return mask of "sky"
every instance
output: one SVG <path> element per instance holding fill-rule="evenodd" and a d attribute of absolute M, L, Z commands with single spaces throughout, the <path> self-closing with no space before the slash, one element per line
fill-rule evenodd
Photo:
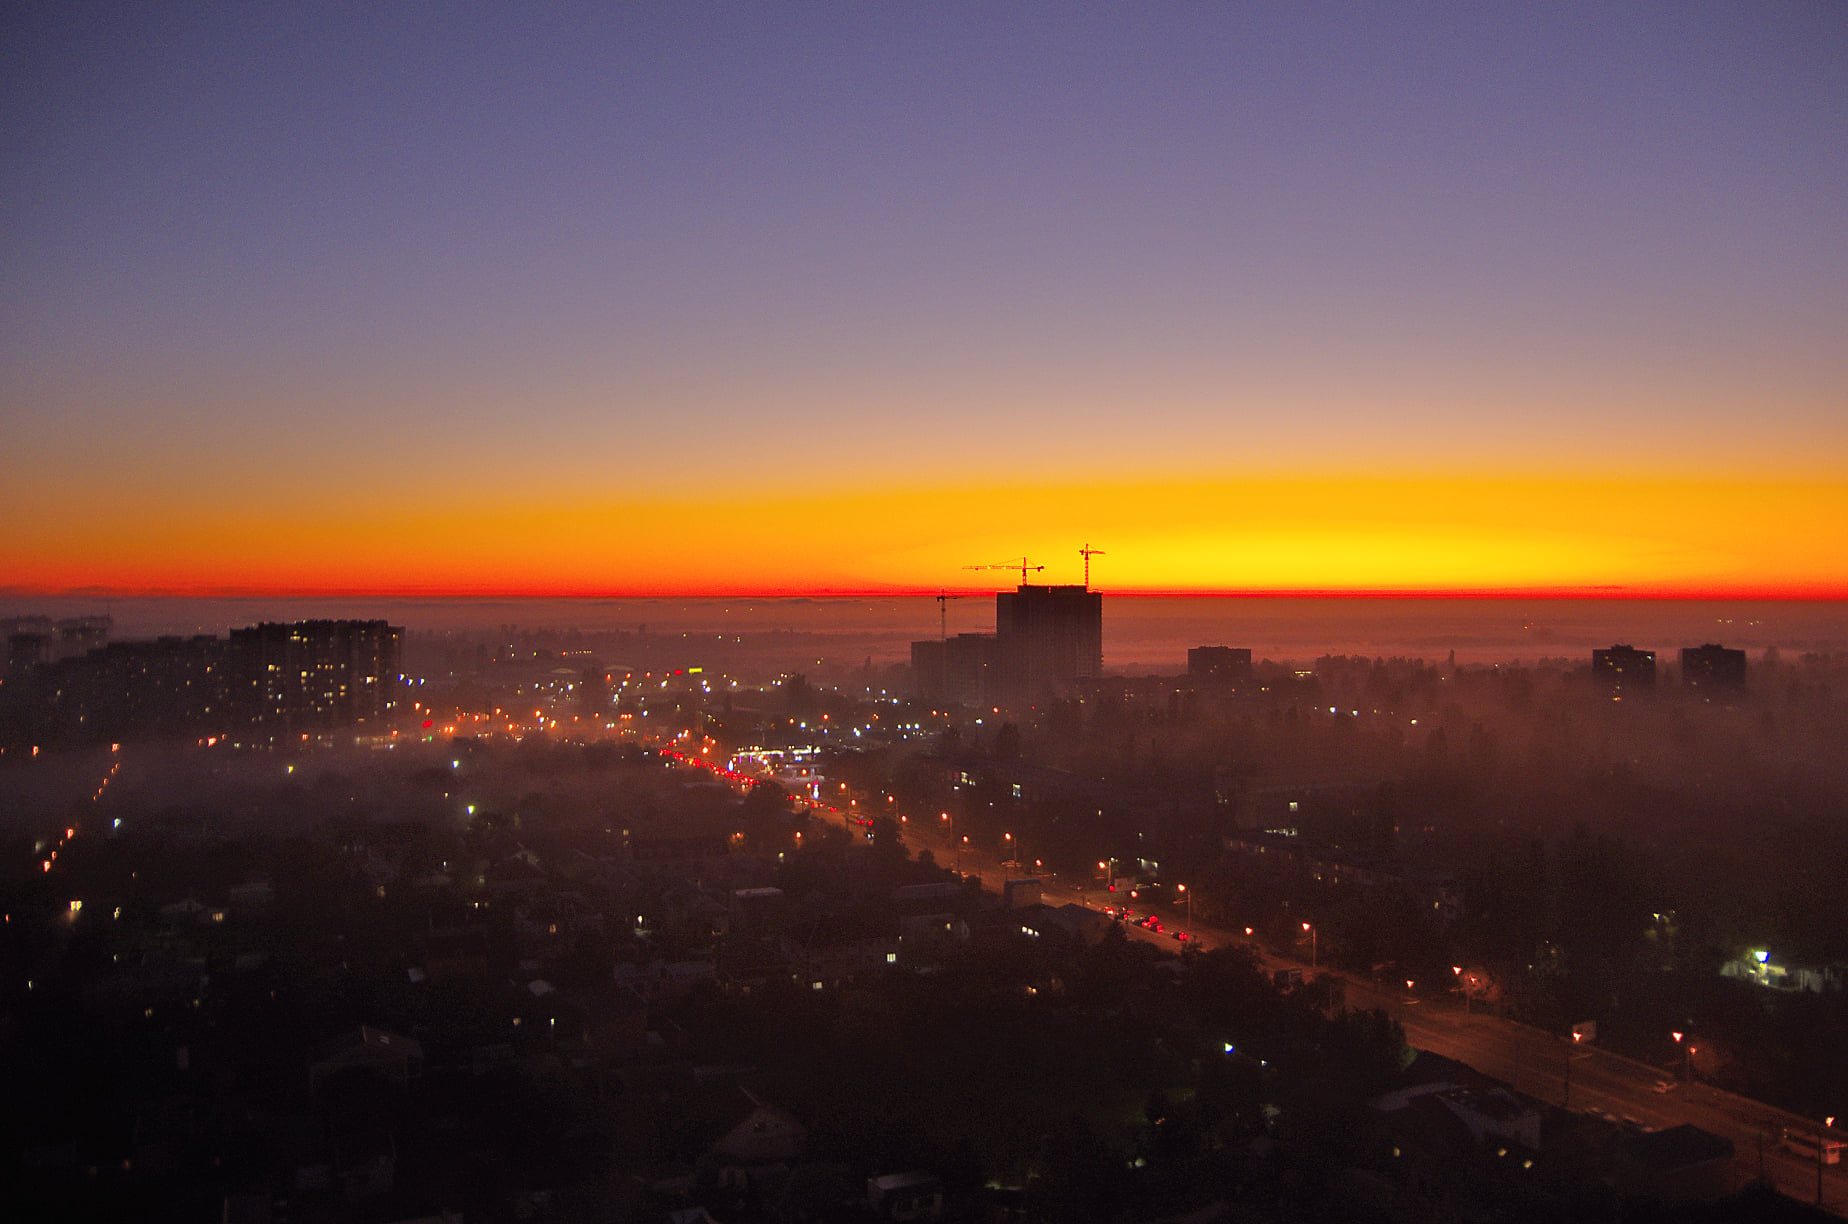
<path fill-rule="evenodd" d="M 651 595 L 991 588 L 1017 579 L 963 568 L 1025 557 L 1034 581 L 1080 582 L 1088 543 L 1095 587 L 1121 591 L 1466 592 L 1848 598 L 1848 22 L 1839 3 L 1682 3 L 1626 5 L 1338 4 L 79 4 L 7 6 L 0 33 L 0 592 Z"/>

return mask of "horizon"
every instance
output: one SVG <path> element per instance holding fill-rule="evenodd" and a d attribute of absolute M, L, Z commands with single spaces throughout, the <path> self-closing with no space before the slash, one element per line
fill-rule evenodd
<path fill-rule="evenodd" d="M 1255 658 L 1300 663 L 1327 655 L 1416 658 L 1493 665 L 1587 658 L 1587 651 L 1622 642 L 1661 652 L 1712 643 L 1745 649 L 1756 658 L 1773 649 L 1798 654 L 1848 652 L 1848 603 L 1835 600 L 1709 600 L 1517 597 L 1142 595 L 1104 591 L 1104 666 L 1112 672 L 1151 673 L 1183 666 L 1188 648 L 1209 643 L 1251 647 Z M 616 635 L 659 643 L 684 637 L 688 662 L 746 659 L 756 668 L 853 668 L 870 659 L 883 666 L 907 662 L 911 643 L 957 634 L 994 632 L 994 590 L 981 590 L 938 603 L 935 592 L 838 595 L 586 598 L 558 597 L 230 597 L 82 598 L 0 601 L 0 615 L 111 615 L 119 639 L 225 631 L 258 622 L 324 619 L 385 619 L 415 635 L 493 637 L 496 633 Z"/>

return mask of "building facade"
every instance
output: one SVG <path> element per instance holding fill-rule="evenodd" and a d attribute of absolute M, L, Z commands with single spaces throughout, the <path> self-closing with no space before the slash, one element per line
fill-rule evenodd
<path fill-rule="evenodd" d="M 1707 644 L 1697 648 L 1683 648 L 1680 652 L 1682 682 L 1686 687 L 1716 689 L 1738 689 L 1744 687 L 1746 676 L 1746 656 L 1743 650 L 1731 649 L 1715 644 Z"/>
<path fill-rule="evenodd" d="M 1615 644 L 1607 649 L 1593 650 L 1592 671 L 1594 679 L 1620 695 L 1624 692 L 1654 689 L 1656 677 L 1655 652 L 1640 650 L 1625 644 Z"/>
<path fill-rule="evenodd" d="M 268 623 L 232 631 L 228 638 L 205 635 L 107 643 L 81 656 L 31 664 L 9 676 L 0 717 L 0 734 L 15 742 L 95 742 L 179 735 L 221 736 L 243 743 L 267 743 L 385 721 L 395 713 L 402 688 L 400 661 L 403 631 L 382 621 L 324 620 L 284 624 Z"/>
<path fill-rule="evenodd" d="M 1250 679 L 1252 672 L 1251 651 L 1247 648 L 1235 648 L 1224 646 L 1200 646 L 1187 650 L 1187 670 L 1189 678 L 1197 682 L 1232 683 Z"/>
<path fill-rule="evenodd" d="M 911 644 L 911 659 L 918 695 L 925 699 L 974 707 L 990 701 L 997 640 L 995 634 L 963 633 L 945 639 L 916 641 Z"/>
<path fill-rule="evenodd" d="M 1023 584 L 1013 592 L 999 592 L 996 598 L 996 666 L 1001 692 L 1014 699 L 1036 700 L 1045 695 L 1071 692 L 1081 680 L 1097 677 L 1102 671 L 1102 595 L 1083 586 L 1035 586 Z"/>

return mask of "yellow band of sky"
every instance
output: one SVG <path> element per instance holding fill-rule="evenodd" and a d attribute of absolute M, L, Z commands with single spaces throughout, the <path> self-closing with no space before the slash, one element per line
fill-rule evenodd
<path fill-rule="evenodd" d="M 715 594 L 992 588 L 1018 579 L 964 568 L 1027 556 L 1036 582 L 1075 583 L 1082 579 L 1081 543 L 1106 550 L 1093 564 L 1093 586 L 1117 592 L 1515 592 L 1652 596 L 1848 598 L 1848 484 L 1821 481 L 1597 476 L 1264 477 L 1236 480 L 828 491 L 825 480 L 794 472 L 788 493 L 637 500 L 473 495 L 442 504 L 428 498 L 238 507 L 210 499 L 149 510 L 99 499 L 82 506 L 15 506 L 13 531 L 0 547 L 8 588 L 20 593 L 89 590 L 135 593 Z"/>

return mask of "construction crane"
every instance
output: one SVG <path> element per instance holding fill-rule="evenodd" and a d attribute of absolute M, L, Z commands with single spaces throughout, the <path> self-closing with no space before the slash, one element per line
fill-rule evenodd
<path fill-rule="evenodd" d="M 1104 550 L 1094 549 L 1086 543 L 1079 551 L 1084 560 L 1084 589 L 1089 590 L 1090 557 L 1100 555 L 1105 555 Z"/>
<path fill-rule="evenodd" d="M 964 598 L 961 594 L 954 595 L 940 591 L 939 595 L 935 597 L 940 606 L 940 631 L 942 639 L 947 642 L 947 600 Z"/>
<path fill-rule="evenodd" d="M 976 565 L 967 565 L 962 568 L 970 570 L 1019 570 L 1021 575 L 1021 585 L 1025 587 L 1027 580 L 1027 573 L 1042 571 L 1047 567 L 1041 565 L 1036 566 L 1030 564 L 1027 558 L 1023 557 L 1017 562 L 1011 561 L 1007 563 Z"/>

